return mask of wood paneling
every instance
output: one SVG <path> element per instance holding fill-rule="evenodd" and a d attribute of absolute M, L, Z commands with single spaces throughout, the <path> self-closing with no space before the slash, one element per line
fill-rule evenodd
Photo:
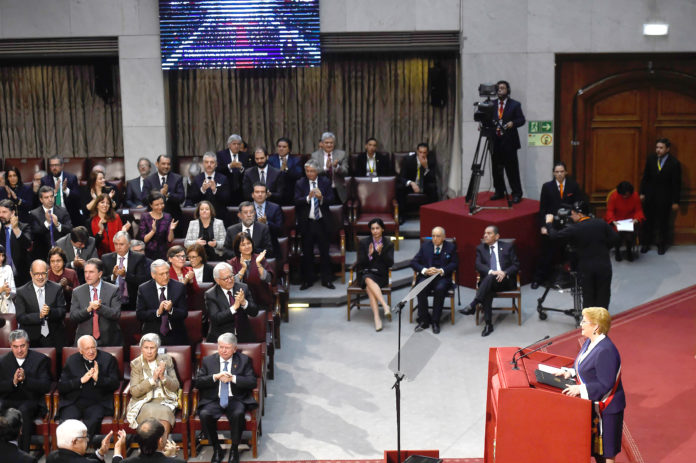
<path fill-rule="evenodd" d="M 593 203 L 604 202 L 608 193 L 620 182 L 624 180 L 632 181 L 635 177 L 638 169 L 637 160 L 634 154 L 638 151 L 642 135 L 640 128 L 629 128 L 618 127 L 614 128 L 597 128 L 592 130 L 591 137 L 593 144 L 593 150 L 596 154 L 589 159 L 588 171 L 592 173 L 587 179 L 586 191 L 591 194 L 590 199 Z"/>

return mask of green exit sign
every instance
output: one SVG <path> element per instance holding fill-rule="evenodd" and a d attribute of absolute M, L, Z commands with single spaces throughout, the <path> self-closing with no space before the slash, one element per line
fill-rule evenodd
<path fill-rule="evenodd" d="M 553 121 L 528 121 L 528 131 L 530 134 L 545 133 L 553 133 Z"/>

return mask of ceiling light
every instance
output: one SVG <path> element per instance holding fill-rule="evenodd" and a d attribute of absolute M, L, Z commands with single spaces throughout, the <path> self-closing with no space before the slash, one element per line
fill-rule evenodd
<path fill-rule="evenodd" d="M 663 36 L 668 35 L 669 25 L 665 23 L 644 23 L 643 26 L 643 35 L 648 36 Z"/>

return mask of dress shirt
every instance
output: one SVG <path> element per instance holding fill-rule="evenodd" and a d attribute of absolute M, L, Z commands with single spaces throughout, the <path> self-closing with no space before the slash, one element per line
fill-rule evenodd
<path fill-rule="evenodd" d="M 243 223 L 242 226 L 242 231 L 247 233 L 250 234 L 248 235 L 253 237 L 253 228 L 254 224 L 252 223 L 253 224 L 249 227 L 246 227 Z"/>
<path fill-rule="evenodd" d="M 231 161 L 229 162 L 239 162 L 239 155 L 238 153 L 236 154 L 229 150 L 231 158 Z M 244 170 L 244 166 L 242 166 L 239 168 L 242 173 Z M 232 168 L 229 168 L 229 164 L 228 167 L 228 168 L 230 172 L 234 172 Z"/>
<path fill-rule="evenodd" d="M 213 172 L 209 174 L 210 173 L 204 172 L 205 177 L 203 181 L 211 181 L 215 182 L 215 178 L 214 177 L 215 173 L 213 170 Z M 200 189 L 201 193 L 204 193 L 208 190 L 205 190 L 202 185 Z M 213 194 L 217 194 L 217 189 L 214 191 L 210 190 Z M 217 187 L 217 182 L 216 185 Z"/>
<path fill-rule="evenodd" d="M 54 176 L 53 175 L 54 183 L 54 184 L 59 182 L 60 188 L 63 195 L 64 196 L 67 196 L 70 194 L 70 188 L 66 186 L 67 187 L 63 190 L 62 186 L 63 184 L 63 172 L 61 172 L 61 173 L 58 177 Z M 63 196 L 63 200 L 64 200 L 64 197 Z"/>
<path fill-rule="evenodd" d="M 90 301 L 94 300 L 94 290 L 96 287 L 97 291 L 97 299 L 101 301 L 101 278 L 96 286 L 89 285 L 89 289 Z"/>
<path fill-rule="evenodd" d="M 78 257 L 84 248 L 78 248 L 74 246 L 73 245 L 74 256 L 77 257 Z"/>
<path fill-rule="evenodd" d="M 61 231 L 62 225 L 59 221 L 57 225 L 55 225 L 56 230 L 59 232 Z M 49 209 L 46 209 L 46 208 L 42 206 L 42 207 L 44 211 L 44 218 L 46 214 L 46 213 L 50 211 L 53 212 L 53 208 Z M 44 224 L 46 228 L 49 228 L 51 223 L 45 220 L 44 219 Z"/>
<path fill-rule="evenodd" d="M 39 287 L 34 284 L 33 283 L 34 290 L 36 294 L 37 298 L 39 309 L 41 309 L 45 303 L 45 290 L 46 290 L 45 286 L 41 287 Z M 41 290 L 41 295 L 39 294 L 39 290 Z"/>
<path fill-rule="evenodd" d="M 267 182 L 268 178 L 267 179 L 268 171 L 268 165 L 262 168 L 258 167 L 257 166 L 259 177 L 259 181 L 260 181 L 262 177 L 264 180 L 264 184 Z"/>
<path fill-rule="evenodd" d="M 225 363 L 227 363 L 227 372 L 230 372 L 232 367 L 232 357 L 228 358 L 230 359 L 224 360 L 220 355 L 220 373 L 226 370 L 224 369 Z M 218 396 L 220 396 L 222 384 L 222 381 L 219 381 L 219 385 Z M 233 397 L 232 387 L 228 388 L 229 392 L 229 397 Z M 233 378 L 231 382 L 236 385 L 236 375 L 232 375 Z"/>
<path fill-rule="evenodd" d="M 157 299 L 159 302 L 160 296 L 162 293 L 161 288 L 164 288 L 164 294 L 165 300 L 168 300 L 168 293 L 167 286 L 162 286 L 157 283 L 156 282 L 157 294 Z M 156 316 L 160 318 L 162 314 L 160 314 Z M 158 306 L 159 308 L 159 303 Z"/>
<path fill-rule="evenodd" d="M 142 191 L 144 183 L 144 177 L 141 176 L 139 182 L 140 180 L 140 190 Z"/>
<path fill-rule="evenodd" d="M 368 155 L 365 157 L 367 158 L 366 165 L 366 172 L 368 176 L 375 175 L 376 175 L 377 171 L 376 160 L 376 156 L 371 157 Z"/>
<path fill-rule="evenodd" d="M 128 257 L 128 253 L 126 253 L 125 256 L 120 256 L 119 254 L 116 254 L 116 266 L 118 267 L 120 264 L 121 258 L 123 257 L 123 267 L 127 272 Z M 111 278 L 112 276 L 112 281 L 116 281 L 118 278 L 117 274 L 112 273 Z M 159 297 L 159 292 L 158 295 Z"/>
<path fill-rule="evenodd" d="M 203 282 L 203 274 L 205 266 L 203 265 L 202 265 L 198 268 L 193 268 L 194 273 L 196 281 L 199 282 Z"/>
<path fill-rule="evenodd" d="M 497 240 L 494 244 L 489 247 L 489 251 L 490 253 L 492 249 L 492 251 L 495 255 L 496 265 L 496 270 L 502 270 L 500 266 L 500 261 L 498 251 L 498 247 Z M 491 269 L 490 269 L 488 273 L 491 273 L 495 270 Z"/>
<path fill-rule="evenodd" d="M 309 195 L 306 198 L 309 205 L 310 203 L 309 214 L 309 218 L 313 220 L 315 220 L 316 219 L 314 211 L 313 202 L 314 197 L 312 199 Z M 319 187 L 317 185 L 318 183 L 316 179 L 312 181 L 309 181 L 310 185 L 310 191 Z M 323 195 L 319 202 L 320 207 L 323 201 Z"/>
<path fill-rule="evenodd" d="M 556 181 L 558 192 L 559 190 L 559 194 L 560 194 L 560 190 L 562 184 L 565 191 L 565 178 L 564 181 L 561 183 L 557 181 Z"/>
<path fill-rule="evenodd" d="M 15 357 L 16 361 L 20 367 L 22 366 L 26 359 L 27 358 L 18 359 L 20 358 L 16 358 Z"/>
<path fill-rule="evenodd" d="M 283 156 L 279 155 L 279 169 L 284 170 L 282 169 L 283 163 L 284 161 L 286 166 L 285 170 L 287 170 L 288 169 L 289 155 L 287 155 Z"/>

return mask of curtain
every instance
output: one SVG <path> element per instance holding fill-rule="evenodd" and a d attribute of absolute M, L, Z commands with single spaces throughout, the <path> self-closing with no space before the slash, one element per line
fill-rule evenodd
<path fill-rule="evenodd" d="M 350 152 L 364 151 L 365 138 L 374 137 L 379 141 L 379 150 L 392 152 L 414 151 L 418 142 L 425 141 L 437 153 L 442 184 L 447 183 L 454 130 L 456 107 L 455 95 L 458 72 L 457 57 L 452 55 L 338 54 L 324 56 L 321 67 L 272 70 L 196 70 L 168 71 L 173 155 L 181 156 L 199 156 L 208 151 L 216 151 L 225 147 L 227 138 L 232 132 L 241 135 L 251 149 L 261 144 L 273 153 L 275 139 L 285 136 L 293 140 L 293 153 L 310 153 L 317 149 L 320 135 L 327 130 L 337 135 L 337 148 Z M 447 104 L 443 107 L 431 107 L 428 70 L 437 63 L 447 71 Z"/>
<path fill-rule="evenodd" d="M 120 94 L 117 65 L 73 64 L 21 64 L 0 64 L 0 154 L 5 158 L 42 157 L 59 153 L 63 157 L 123 156 Z M 105 101 L 94 89 L 103 83 L 103 78 L 95 79 L 97 73 L 108 73 L 106 81 L 113 82 L 113 97 Z"/>

